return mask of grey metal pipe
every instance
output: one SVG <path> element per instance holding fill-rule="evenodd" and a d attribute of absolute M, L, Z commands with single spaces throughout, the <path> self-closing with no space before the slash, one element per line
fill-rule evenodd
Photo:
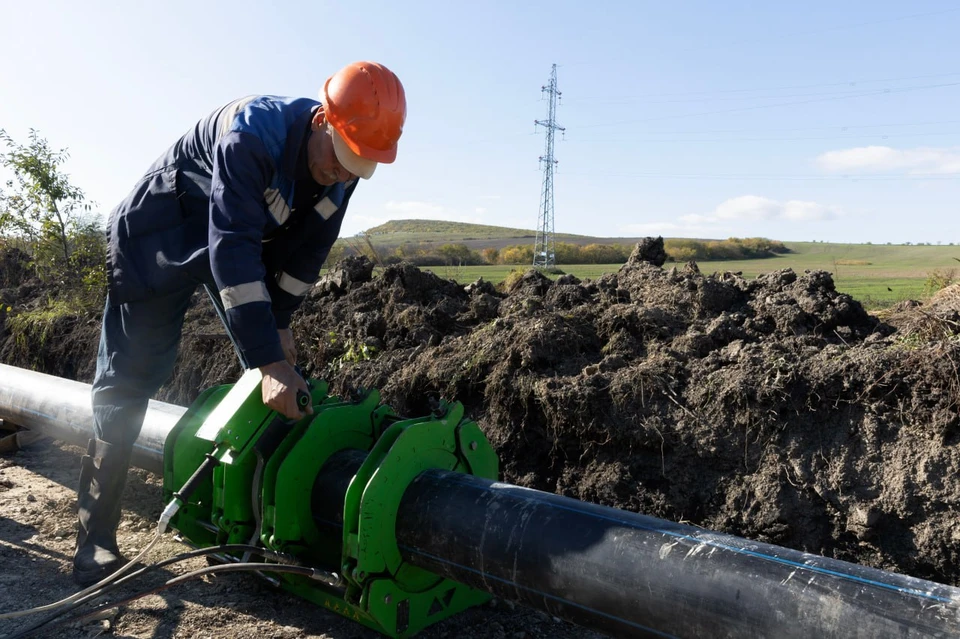
<path fill-rule="evenodd" d="M 20 426 L 40 432 L 52 438 L 84 447 L 94 434 L 90 385 L 11 366 L 0 363 L 0 418 Z M 186 410 L 181 406 L 150 400 L 142 429 L 133 451 L 132 464 L 156 474 L 163 474 L 163 450 L 166 436 Z"/>

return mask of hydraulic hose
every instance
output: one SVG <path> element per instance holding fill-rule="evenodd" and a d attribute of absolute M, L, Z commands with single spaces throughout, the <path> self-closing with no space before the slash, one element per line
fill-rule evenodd
<path fill-rule="evenodd" d="M 101 597 L 131 581 L 171 565 L 197 557 L 208 556 L 220 553 L 243 552 L 247 554 L 256 554 L 285 565 L 299 565 L 294 558 L 259 547 L 245 544 L 231 544 L 209 547 L 186 552 L 150 565 L 146 565 L 132 572 L 99 587 L 91 587 L 88 594 L 75 598 L 75 600 L 57 608 L 55 612 L 10 636 L 9 639 L 19 639 L 30 635 L 83 605 Z"/>
<path fill-rule="evenodd" d="M 151 540 L 136 557 L 116 571 L 108 575 L 103 579 L 61 600 L 32 608 L 0 614 L 0 620 L 12 619 L 44 612 L 53 611 L 66 607 L 107 586 L 134 568 L 146 555 L 160 539 L 162 535 L 162 531 L 157 531 Z"/>
<path fill-rule="evenodd" d="M 119 607 L 144 597 L 183 583 L 190 580 L 200 578 L 210 574 L 233 572 L 259 572 L 267 569 L 271 572 L 294 574 L 311 578 L 330 586 L 335 586 L 340 584 L 339 576 L 329 572 L 305 566 L 274 564 L 258 563 L 238 563 L 210 566 L 192 571 L 168 580 L 160 585 L 141 591 L 117 601 L 102 604 L 88 612 L 64 619 L 56 619 L 45 625 L 46 631 L 61 625 L 76 623 L 100 614 L 104 611 Z M 11 639 L 30 636 L 36 629 L 32 628 L 15 635 Z"/>
<path fill-rule="evenodd" d="M 160 539 L 166 530 L 171 519 L 196 488 L 212 471 L 219 462 L 213 455 L 208 454 L 205 459 L 180 490 L 174 493 L 174 497 L 163 510 L 159 519 L 155 535 L 139 554 L 115 572 L 111 573 L 98 582 L 59 601 L 29 609 L 0 614 L 0 620 L 19 617 L 57 609 L 67 606 L 105 587 L 133 569 L 147 554 Z"/>

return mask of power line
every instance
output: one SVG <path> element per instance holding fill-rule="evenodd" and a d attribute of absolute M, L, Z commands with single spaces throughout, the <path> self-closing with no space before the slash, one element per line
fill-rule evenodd
<path fill-rule="evenodd" d="M 773 104 L 752 106 L 685 114 L 675 114 L 644 119 L 609 122 L 581 126 L 580 128 L 597 128 L 649 122 L 681 118 L 749 111 L 762 109 L 832 101 L 861 97 L 867 97 L 900 93 L 916 90 L 943 88 L 955 86 L 960 86 L 960 82 L 947 83 L 879 90 L 838 97 L 820 98 L 807 100 L 784 102 Z"/>
<path fill-rule="evenodd" d="M 645 105 L 668 104 L 684 104 L 714 102 L 747 101 L 778 100 L 790 98 L 830 96 L 845 97 L 858 97 L 865 94 L 864 89 L 845 91 L 827 91 L 760 96 L 756 95 L 746 96 L 679 99 L 661 100 L 645 100 L 641 102 Z M 593 104 L 620 105 L 633 104 L 642 100 L 631 100 L 622 102 L 606 101 L 597 101 Z M 888 88 L 871 90 L 879 92 L 913 87 L 888 87 Z"/>
<path fill-rule="evenodd" d="M 682 136 L 689 135 L 732 134 L 738 133 L 755 134 L 796 132 L 807 131 L 840 131 L 883 128 L 929 126 L 953 124 L 960 124 L 960 120 L 938 120 L 934 121 L 888 123 L 880 124 L 841 124 L 807 127 L 765 128 L 703 129 L 674 130 L 658 131 L 652 130 L 636 131 L 636 135 L 647 135 L 651 136 L 668 135 Z M 534 132 L 505 131 L 495 139 L 488 136 L 463 141 L 465 145 L 502 145 L 505 139 L 529 138 L 538 134 Z M 784 138 L 772 138 L 769 140 L 809 140 L 850 139 L 868 136 L 864 135 Z M 909 135 L 925 136 L 930 135 L 951 135 L 960 132 L 944 131 L 934 131 L 923 133 L 911 134 L 901 133 L 885 134 L 890 137 L 905 137 Z M 655 138 L 644 140 L 629 138 L 631 142 L 651 142 L 674 141 L 673 139 Z M 753 139 L 735 138 L 716 138 L 715 141 L 737 141 L 741 139 L 752 141 Z M 608 135 L 621 139 L 627 139 L 624 132 L 617 132 Z M 611 139 L 602 135 L 591 135 L 588 140 Z M 700 141 L 702 140 L 678 140 L 677 141 Z"/>
<path fill-rule="evenodd" d="M 960 135 L 960 130 L 955 131 L 940 131 L 917 133 L 885 133 L 841 135 L 835 136 L 809 136 L 775 137 L 681 138 L 634 138 L 621 134 L 611 134 L 611 137 L 599 136 L 591 136 L 590 141 L 615 139 L 632 144 L 639 143 L 685 142 L 696 143 L 707 143 L 711 142 L 722 143 L 783 141 L 814 141 L 865 140 L 882 141 L 894 138 L 907 138 L 937 136 L 949 136 Z"/>
<path fill-rule="evenodd" d="M 948 73 L 919 75 L 867 80 L 854 80 L 812 84 L 757 88 L 747 88 L 681 92 L 677 92 L 642 94 L 627 96 L 614 96 L 601 100 L 591 98 L 568 100 L 568 103 L 588 102 L 592 104 L 605 103 L 629 103 L 635 101 L 644 101 L 650 98 L 722 95 L 734 93 L 749 93 L 845 86 L 855 86 L 863 84 L 874 84 L 884 82 L 899 82 L 911 80 L 928 79 L 959 76 L 960 72 L 952 72 Z M 758 99 L 784 97 L 791 97 L 781 95 L 779 96 L 751 96 Z M 747 98 L 716 98 L 720 99 L 749 99 Z"/>
<path fill-rule="evenodd" d="M 746 44 L 768 41 L 775 38 L 779 40 L 786 38 L 798 36 L 805 36 L 857 28 L 932 16 L 942 15 L 960 10 L 960 6 L 936 11 L 897 16 L 882 19 L 805 31 L 772 33 L 764 37 L 749 39 L 742 39 L 724 44 L 708 45 L 677 50 L 680 52 L 687 52 L 729 47 L 733 45 Z"/>
<path fill-rule="evenodd" d="M 909 14 L 863 22 L 846 24 L 804 31 L 786 32 L 782 31 L 778 32 L 772 31 L 768 36 L 750 39 L 739 39 L 731 41 L 673 50 L 668 53 L 679 53 L 728 48 L 738 45 L 766 42 L 772 39 L 782 40 L 786 38 L 801 36 L 806 36 L 858 28 L 940 15 L 960 11 L 960 7 L 951 7 L 946 9 L 928 12 Z M 566 68 L 578 66 L 595 66 L 607 63 L 607 60 L 587 60 L 563 64 L 561 68 Z M 668 25 L 663 25 L 665 29 Z"/>
<path fill-rule="evenodd" d="M 894 127 L 927 126 L 949 124 L 959 124 L 960 120 L 940 120 L 936 121 L 890 123 L 861 125 L 843 124 L 807 127 L 772 128 L 756 129 L 719 129 L 676 131 L 648 131 L 643 133 L 652 134 L 677 135 L 723 133 L 767 133 L 801 131 L 830 130 L 838 129 L 839 130 Z"/>
<path fill-rule="evenodd" d="M 676 179 L 713 180 L 757 180 L 788 181 L 869 181 L 873 182 L 892 181 L 955 181 L 960 180 L 960 174 L 945 175 L 941 173 L 919 173 L 901 176 L 896 176 L 884 174 L 856 174 L 829 176 L 727 174 L 696 174 L 644 172 L 636 173 L 600 172 L 565 172 L 564 176 L 595 177 Z"/>

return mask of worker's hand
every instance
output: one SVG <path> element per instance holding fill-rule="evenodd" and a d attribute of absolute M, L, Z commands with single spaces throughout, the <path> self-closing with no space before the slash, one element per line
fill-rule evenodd
<path fill-rule="evenodd" d="M 298 353 L 294 339 L 293 334 L 291 329 L 287 328 L 285 329 L 278 329 L 278 333 L 286 362 L 292 366 L 296 366 L 297 362 Z"/>
<path fill-rule="evenodd" d="M 312 406 L 308 404 L 303 413 L 297 403 L 297 391 L 301 390 L 309 395 L 309 389 L 305 381 L 287 361 L 279 361 L 258 368 L 262 374 L 262 400 L 265 405 L 290 419 L 300 419 L 306 414 L 313 414 Z"/>

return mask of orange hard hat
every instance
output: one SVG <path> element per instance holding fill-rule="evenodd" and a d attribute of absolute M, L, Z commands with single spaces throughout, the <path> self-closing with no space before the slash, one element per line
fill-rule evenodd
<path fill-rule="evenodd" d="M 362 158 L 375 162 L 391 163 L 396 159 L 398 141 L 401 135 L 406 115 L 406 101 L 403 86 L 395 74 L 384 66 L 374 62 L 362 61 L 349 64 L 326 80 L 322 92 L 325 118 L 349 149 Z"/>

